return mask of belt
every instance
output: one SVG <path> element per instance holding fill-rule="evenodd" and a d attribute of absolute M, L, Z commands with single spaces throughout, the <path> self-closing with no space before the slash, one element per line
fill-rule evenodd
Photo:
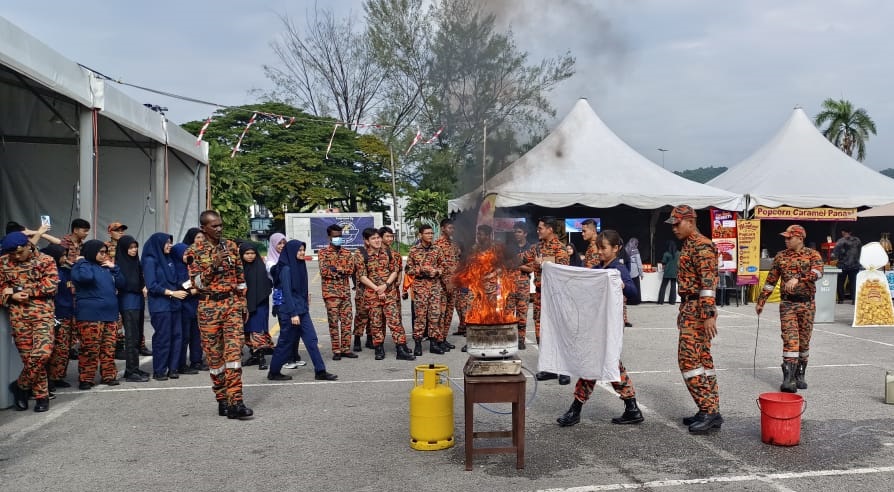
<path fill-rule="evenodd" d="M 199 299 L 204 300 L 211 300 L 218 301 L 222 300 L 227 299 L 233 296 L 233 292 L 226 292 L 224 293 L 201 293 L 198 295 Z"/>
<path fill-rule="evenodd" d="M 781 296 L 781 300 L 788 302 L 809 302 L 814 299 L 810 298 L 812 297 L 804 296 Z"/>
<path fill-rule="evenodd" d="M 696 301 L 700 299 L 700 296 L 697 294 L 689 294 L 685 295 L 680 296 L 683 301 Z"/>

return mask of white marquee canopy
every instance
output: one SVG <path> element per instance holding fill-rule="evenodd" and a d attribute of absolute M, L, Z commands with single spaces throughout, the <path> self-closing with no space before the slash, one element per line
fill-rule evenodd
<path fill-rule="evenodd" d="M 524 155 L 487 181 L 486 193 L 497 193 L 496 207 L 510 207 L 531 204 L 551 208 L 559 208 L 578 204 L 595 208 L 609 208 L 621 205 L 642 209 L 657 209 L 667 205 L 689 204 L 696 208 L 716 207 L 728 210 L 742 210 L 744 203 L 741 195 L 691 181 L 666 170 L 637 153 L 606 126 L 585 99 L 579 99 L 570 112 L 546 138 Z M 481 187 L 448 203 L 450 211 L 462 211 L 474 207 L 483 195 Z"/>
<path fill-rule="evenodd" d="M 769 207 L 790 206 L 804 208 L 824 206 L 846 208 L 883 205 L 894 201 L 894 180 L 862 164 L 844 153 L 824 137 L 801 108 L 796 108 L 782 127 L 767 143 L 741 162 L 707 183 L 712 186 L 747 196 L 749 208 L 758 205 Z"/>

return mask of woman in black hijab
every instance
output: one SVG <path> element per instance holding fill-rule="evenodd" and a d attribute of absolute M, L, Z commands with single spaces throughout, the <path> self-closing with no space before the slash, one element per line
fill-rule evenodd
<path fill-rule="evenodd" d="M 139 255 L 139 244 L 132 236 L 124 235 L 118 241 L 116 247 L 115 262 L 124 278 L 125 286 L 118 290 L 118 300 L 124 331 L 125 368 L 124 377 L 127 382 L 148 382 L 148 374 L 139 369 L 139 351 L 144 305 L 144 289 L 145 285 Z"/>
<path fill-rule="evenodd" d="M 280 326 L 280 333 L 270 365 L 270 370 L 267 376 L 269 380 L 291 380 L 293 377 L 281 374 L 281 369 L 289 355 L 293 352 L 299 336 L 304 342 L 315 369 L 315 379 L 333 381 L 337 379 L 336 375 L 327 372 L 318 347 L 318 340 L 309 311 L 308 275 L 305 260 L 305 243 L 297 240 L 289 240 L 277 263 L 271 270 L 276 287 L 282 288 L 283 300 L 278 312 L 278 318 Z"/>
<path fill-rule="evenodd" d="M 272 340 L 268 331 L 269 321 L 269 299 L 273 286 L 262 260 L 258 254 L 257 245 L 251 242 L 243 242 L 239 247 L 240 254 L 243 264 L 243 271 L 247 289 L 246 293 L 247 309 L 249 316 L 244 325 L 246 343 L 250 351 L 250 357 L 244 362 L 243 366 L 258 365 L 260 370 L 264 370 L 268 368 L 265 354 L 273 348 Z"/>

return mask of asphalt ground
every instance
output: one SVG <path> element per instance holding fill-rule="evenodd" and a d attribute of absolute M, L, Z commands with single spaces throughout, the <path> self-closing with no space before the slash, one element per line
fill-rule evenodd
<path fill-rule="evenodd" d="M 312 314 L 328 370 L 340 376 L 337 382 L 315 382 L 311 366 L 283 371 L 294 376 L 292 382 L 268 382 L 265 372 L 249 366 L 244 373 L 246 403 L 256 411 L 254 420 L 240 421 L 218 417 L 207 373 L 160 382 L 97 386 L 92 390 L 60 389 L 48 413 L 0 411 L 0 490 L 96 491 L 101 490 L 208 491 L 487 490 L 491 492 L 533 490 L 576 491 L 635 489 L 679 491 L 723 490 L 776 491 L 891 490 L 894 477 L 894 405 L 884 404 L 885 371 L 894 369 L 894 328 L 851 328 L 853 305 L 837 305 L 836 323 L 815 325 L 807 378 L 809 389 L 799 392 L 806 400 L 799 446 L 781 447 L 761 443 L 761 417 L 756 400 L 761 393 L 779 391 L 781 347 L 777 307 L 770 304 L 758 322 L 752 305 L 722 307 L 714 347 L 725 423 L 720 431 L 707 435 L 691 435 L 679 420 L 696 411 L 676 366 L 675 306 L 646 304 L 629 308 L 634 327 L 626 330 L 623 359 L 635 385 L 646 422 L 623 427 L 609 423 L 624 408 L 609 386 L 600 386 L 584 408 L 580 425 L 561 429 L 555 421 L 571 404 L 573 387 L 527 379 L 526 468 L 517 471 L 513 455 L 477 456 L 472 471 L 464 471 L 462 368 L 467 356 L 457 349 L 443 356 L 425 354 L 415 362 L 397 361 L 388 336 L 386 361 L 374 361 L 372 351 L 364 348 L 359 359 L 332 361 L 324 308 L 319 299 L 319 276 L 313 275 Z M 409 447 L 409 396 L 414 384 L 414 366 L 431 362 L 448 365 L 454 386 L 455 447 L 438 451 L 416 451 Z M 475 411 L 476 430 L 501 430 L 509 427 L 509 404 L 491 404 Z M 531 327 L 522 357 L 525 367 L 536 372 L 538 353 Z M 69 365 L 68 382 L 76 382 L 76 363 Z M 404 302 L 404 323 L 409 327 L 409 306 Z M 151 368 L 150 358 L 143 358 L 143 370 Z M 462 346 L 460 337 L 450 336 L 452 343 Z"/>

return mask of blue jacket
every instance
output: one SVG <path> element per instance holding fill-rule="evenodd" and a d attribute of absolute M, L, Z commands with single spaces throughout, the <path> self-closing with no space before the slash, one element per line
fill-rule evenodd
<path fill-rule="evenodd" d="M 129 292 L 119 292 L 118 297 L 120 311 L 142 311 L 145 302 L 143 295 Z"/>
<path fill-rule="evenodd" d="M 118 320 L 119 313 L 116 289 L 124 287 L 124 279 L 118 267 L 107 268 L 95 263 L 82 259 L 77 261 L 71 270 L 71 277 L 75 287 L 76 297 L 76 306 L 75 315 L 78 321 L 96 321 L 113 322 Z"/>
<path fill-rule="evenodd" d="M 141 261 L 145 283 L 148 293 L 148 307 L 150 313 L 165 312 L 178 312 L 181 307 L 181 301 L 175 298 L 166 296 L 165 291 L 172 291 L 183 290 L 182 286 L 178 285 L 173 255 L 163 253 L 167 242 L 172 241 L 172 237 L 165 233 L 158 232 L 151 235 L 145 244 Z"/>
<path fill-rule="evenodd" d="M 633 298 L 637 297 L 639 293 L 634 283 L 626 266 L 621 262 L 620 258 L 615 258 L 610 264 L 600 267 L 597 266 L 593 269 L 608 269 L 613 268 L 619 271 L 620 273 L 623 284 L 623 295 L 628 298 Z"/>
<path fill-rule="evenodd" d="M 282 298 L 282 303 L 279 307 L 278 314 L 280 316 L 291 317 L 297 315 L 303 315 L 308 313 L 308 308 L 307 297 L 303 296 L 296 292 L 301 287 L 292 285 L 290 266 L 283 266 L 279 271 L 281 284 Z"/>
<path fill-rule="evenodd" d="M 55 306 L 55 317 L 59 319 L 65 319 L 74 317 L 74 298 L 69 283 L 71 279 L 71 270 L 60 268 L 58 270 L 59 281 L 58 286 L 54 300 Z"/>

